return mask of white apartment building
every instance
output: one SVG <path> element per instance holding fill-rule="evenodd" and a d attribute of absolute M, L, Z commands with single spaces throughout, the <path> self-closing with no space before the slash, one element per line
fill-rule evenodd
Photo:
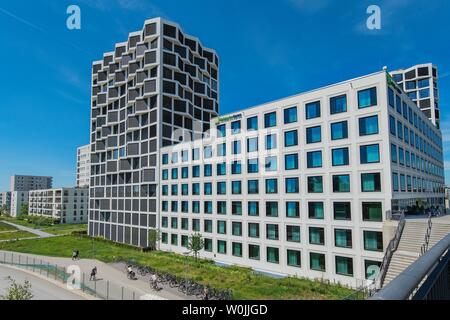
<path fill-rule="evenodd" d="M 440 117 L 439 94 L 437 80 L 438 82 L 438 68 L 431 63 L 424 64 L 416 65 L 406 69 L 397 70 L 390 72 L 393 78 L 403 89 L 411 100 L 413 100 L 429 119 L 440 129 Z"/>
<path fill-rule="evenodd" d="M 29 192 L 29 215 L 35 215 L 49 217 L 59 220 L 61 224 L 74 224 L 87 223 L 88 211 L 88 188 L 57 188 L 59 189 L 36 190 Z"/>
<path fill-rule="evenodd" d="M 47 189 L 52 188 L 52 177 L 44 176 L 13 175 L 10 179 L 11 203 L 11 210 L 10 212 L 13 217 L 16 217 L 20 213 L 20 209 L 23 204 L 27 204 L 28 200 L 28 191 L 32 190 Z"/>
<path fill-rule="evenodd" d="M 11 192 L 5 191 L 7 192 L 1 192 L 0 195 L 0 208 L 4 206 L 9 210 L 11 206 Z"/>
<path fill-rule="evenodd" d="M 146 20 L 141 30 L 131 33 L 125 42 L 116 44 L 114 51 L 105 53 L 102 60 L 93 62 L 92 73 L 91 126 L 91 166 L 89 220 L 89 235 L 103 237 L 110 240 L 147 248 L 149 230 L 157 227 L 159 171 L 159 151 L 161 147 L 177 143 L 181 140 L 201 137 L 204 131 L 209 129 L 210 120 L 218 115 L 219 103 L 219 59 L 214 50 L 204 47 L 198 39 L 185 33 L 177 24 L 161 18 Z"/>
<path fill-rule="evenodd" d="M 390 236 L 382 230 L 392 211 L 403 209 L 411 213 L 415 208 L 435 206 L 442 209 L 444 204 L 444 175 L 441 133 L 417 106 L 395 83 L 385 71 L 375 73 L 230 114 L 213 120 L 209 138 L 162 148 L 161 153 L 158 227 L 161 231 L 161 250 L 182 253 L 186 252 L 190 235 L 199 232 L 205 241 L 201 256 L 220 263 L 246 266 L 262 272 L 328 280 L 357 287 L 373 277 L 381 263 Z"/>
<path fill-rule="evenodd" d="M 83 146 L 77 148 L 77 166 L 76 185 L 78 188 L 82 188 L 89 187 L 90 177 L 90 144 Z"/>

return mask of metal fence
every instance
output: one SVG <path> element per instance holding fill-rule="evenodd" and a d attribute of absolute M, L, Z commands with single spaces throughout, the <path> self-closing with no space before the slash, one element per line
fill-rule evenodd
<path fill-rule="evenodd" d="M 450 300 L 450 234 L 443 239 L 429 250 L 415 262 L 370 299 L 374 300 Z"/>
<path fill-rule="evenodd" d="M 0 264 L 12 266 L 32 272 L 66 285 L 73 290 L 79 290 L 96 298 L 106 300 L 138 300 L 151 298 L 155 300 L 160 300 L 156 297 L 151 297 L 135 290 L 126 287 L 109 280 L 97 279 L 91 279 L 90 275 L 82 272 L 78 275 L 74 273 L 69 272 L 66 267 L 50 263 L 42 259 L 19 254 L 14 252 L 0 253 Z"/>

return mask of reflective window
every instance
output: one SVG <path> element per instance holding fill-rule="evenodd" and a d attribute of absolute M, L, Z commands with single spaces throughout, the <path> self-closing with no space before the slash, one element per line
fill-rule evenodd
<path fill-rule="evenodd" d="M 316 126 L 316 127 L 307 128 L 306 131 L 306 139 L 308 144 L 312 143 L 316 143 L 321 142 L 321 128 L 320 126 Z"/>
<path fill-rule="evenodd" d="M 364 108 L 377 105 L 377 92 L 376 87 L 372 87 L 374 88 L 365 89 L 365 90 L 358 91 L 358 107 L 360 108 Z"/>
<path fill-rule="evenodd" d="M 380 158 L 379 145 L 377 144 L 372 144 L 374 145 L 370 145 L 360 146 L 360 164 L 378 163 L 380 162 Z"/>
<path fill-rule="evenodd" d="M 310 119 L 317 118 L 321 116 L 320 103 L 320 101 L 315 101 L 317 102 L 308 103 L 305 105 L 306 119 Z"/>
<path fill-rule="evenodd" d="M 331 126 L 331 139 L 334 140 L 344 139 L 348 138 L 348 126 L 347 121 L 341 121 L 343 122 L 332 123 Z"/>
<path fill-rule="evenodd" d="M 335 114 L 345 112 L 347 111 L 347 99 L 346 95 L 340 95 L 342 96 L 338 96 L 330 98 L 330 114 Z"/>

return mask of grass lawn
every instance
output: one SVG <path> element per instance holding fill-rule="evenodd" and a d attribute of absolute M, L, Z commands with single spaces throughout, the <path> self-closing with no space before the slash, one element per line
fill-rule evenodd
<path fill-rule="evenodd" d="M 18 229 L 14 227 L 4 223 L 3 224 L 0 220 L 0 232 L 9 231 L 13 231 Z"/>
<path fill-rule="evenodd" d="M 6 221 L 20 225 L 32 228 L 36 228 L 39 227 L 33 224 L 28 222 L 29 221 L 19 220 L 12 217 L 8 217 L 2 216 L 0 217 L 0 221 L 2 220 Z"/>
<path fill-rule="evenodd" d="M 17 239 L 26 238 L 37 237 L 36 235 L 26 231 L 14 231 L 12 232 L 4 232 L 0 233 L 0 241 L 3 240 L 13 240 Z"/>
<path fill-rule="evenodd" d="M 190 257 L 186 266 L 186 258 L 180 255 L 163 252 L 151 252 L 145 253 L 135 249 L 100 240 L 94 240 L 95 254 L 93 250 L 93 241 L 89 238 L 75 235 L 33 240 L 23 240 L 11 243 L 0 243 L 0 249 L 42 255 L 61 257 L 70 257 L 74 249 L 79 250 L 81 258 L 95 258 L 104 262 L 113 262 L 119 257 L 123 257 L 129 260 L 133 260 L 141 264 L 149 265 L 156 269 L 168 272 L 174 275 L 185 277 L 187 273 L 189 278 L 218 289 L 225 289 L 229 288 L 233 290 L 233 299 L 279 299 L 283 300 L 294 299 L 342 299 L 355 291 L 336 285 L 331 285 L 304 279 L 290 278 L 276 279 L 261 275 L 254 274 L 250 269 L 238 267 L 219 267 L 208 261 L 202 260 L 196 261 Z"/>
<path fill-rule="evenodd" d="M 51 234 L 58 235 L 70 234 L 71 232 L 78 231 L 87 231 L 87 224 L 58 224 L 60 225 L 56 225 L 49 227 L 45 227 L 41 229 L 39 229 L 43 231 Z"/>

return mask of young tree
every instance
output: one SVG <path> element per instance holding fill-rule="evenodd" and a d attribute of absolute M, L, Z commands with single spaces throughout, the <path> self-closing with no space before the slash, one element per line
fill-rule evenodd
<path fill-rule="evenodd" d="M 6 300 L 30 300 L 33 298 L 33 294 L 31 292 L 31 283 L 27 280 L 25 281 L 23 285 L 19 284 L 14 280 L 10 277 L 7 277 L 10 283 L 9 287 L 6 291 L 5 295 L 0 297 L 1 299 Z"/>
<path fill-rule="evenodd" d="M 149 246 L 151 250 L 155 250 L 157 249 L 157 245 L 160 239 L 160 230 L 156 229 L 151 229 L 149 232 Z"/>
<path fill-rule="evenodd" d="M 24 215 L 28 215 L 28 203 L 23 203 L 21 206 L 20 210 L 20 214 Z"/>
<path fill-rule="evenodd" d="M 191 235 L 189 239 L 189 244 L 188 249 L 189 249 L 194 253 L 194 257 L 197 259 L 200 251 L 204 248 L 204 241 L 201 234 L 199 233 L 195 233 Z"/>

